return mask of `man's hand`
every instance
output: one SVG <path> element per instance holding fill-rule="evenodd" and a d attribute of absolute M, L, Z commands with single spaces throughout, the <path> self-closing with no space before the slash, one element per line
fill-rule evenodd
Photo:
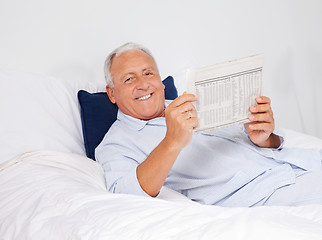
<path fill-rule="evenodd" d="M 159 192 L 165 181 L 175 161 L 183 148 L 190 142 L 193 133 L 193 129 L 197 127 L 198 123 L 196 116 L 196 110 L 191 102 L 196 101 L 197 97 L 192 94 L 183 94 L 171 102 L 165 110 L 165 115 L 167 127 L 166 136 L 160 143 L 137 168 L 137 177 L 140 185 L 145 192 L 151 196 L 156 196 Z"/>
<path fill-rule="evenodd" d="M 193 131 L 198 125 L 198 120 L 197 120 L 195 107 L 193 106 L 192 102 L 197 100 L 197 97 L 195 95 L 191 94 L 184 93 L 184 94 L 178 97 L 167 107 L 165 111 L 165 115 L 167 127 L 167 131 L 165 139 L 168 141 L 171 141 L 173 147 L 179 148 L 180 150 L 186 146 L 190 141 L 192 137 Z"/>
<path fill-rule="evenodd" d="M 252 114 L 249 117 L 250 122 L 245 124 L 244 125 L 247 133 L 251 141 L 256 145 L 260 147 L 267 148 L 276 148 L 280 146 L 280 140 L 278 136 L 272 133 L 274 131 L 275 125 L 273 114 L 270 103 L 272 102 L 268 97 L 263 96 L 256 98 L 257 105 L 251 106 L 249 109 Z"/>

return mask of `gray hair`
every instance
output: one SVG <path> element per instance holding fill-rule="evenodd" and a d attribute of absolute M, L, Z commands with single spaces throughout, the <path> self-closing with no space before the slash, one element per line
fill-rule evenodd
<path fill-rule="evenodd" d="M 129 42 L 117 48 L 109 54 L 105 61 L 104 67 L 105 77 L 106 82 L 109 87 L 113 88 L 114 86 L 112 75 L 110 71 L 111 63 L 114 57 L 122 54 L 129 51 L 133 51 L 136 50 L 141 51 L 147 54 L 152 57 L 153 61 L 154 59 L 150 51 L 146 48 L 138 44 L 130 42 Z"/>

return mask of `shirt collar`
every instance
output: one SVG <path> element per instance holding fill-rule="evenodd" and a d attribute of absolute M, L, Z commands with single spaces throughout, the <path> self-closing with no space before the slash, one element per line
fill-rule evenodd
<path fill-rule="evenodd" d="M 164 121 L 164 117 L 160 117 L 149 120 L 141 120 L 125 114 L 119 109 L 118 108 L 117 119 L 117 120 L 122 122 L 124 125 L 129 127 L 134 130 L 139 131 L 145 127 L 145 126 L 151 124 L 151 125 L 158 124 L 156 125 L 160 124 L 160 119 L 163 123 Z M 165 100 L 165 108 L 173 101 L 171 100 Z"/>

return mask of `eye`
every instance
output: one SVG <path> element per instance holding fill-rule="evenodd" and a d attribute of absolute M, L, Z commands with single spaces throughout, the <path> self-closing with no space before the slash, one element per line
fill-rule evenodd
<path fill-rule="evenodd" d="M 148 71 L 150 72 L 145 72 L 144 75 L 148 76 L 152 76 L 153 74 L 153 72 L 152 72 Z"/>
<path fill-rule="evenodd" d="M 124 83 L 128 83 L 132 81 L 133 79 L 133 77 L 128 77 L 124 79 Z"/>

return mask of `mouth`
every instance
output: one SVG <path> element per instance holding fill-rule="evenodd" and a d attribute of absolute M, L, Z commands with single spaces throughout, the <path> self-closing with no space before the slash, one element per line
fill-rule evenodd
<path fill-rule="evenodd" d="M 149 94 L 138 98 L 135 99 L 141 101 L 144 100 L 149 99 L 152 95 L 153 94 Z"/>

